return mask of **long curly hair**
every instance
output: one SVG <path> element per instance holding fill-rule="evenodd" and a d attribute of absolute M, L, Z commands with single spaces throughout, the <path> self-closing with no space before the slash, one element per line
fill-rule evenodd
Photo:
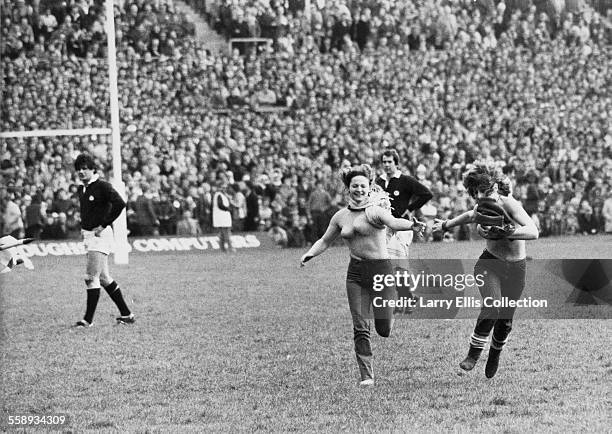
<path fill-rule="evenodd" d="M 498 186 L 498 193 L 503 196 L 508 196 L 511 192 L 511 184 L 510 180 L 503 172 L 501 168 L 483 163 L 475 163 L 464 173 L 463 180 L 463 184 L 469 194 L 472 198 L 476 198 L 479 192 L 488 195 L 492 192 L 495 184 Z"/>

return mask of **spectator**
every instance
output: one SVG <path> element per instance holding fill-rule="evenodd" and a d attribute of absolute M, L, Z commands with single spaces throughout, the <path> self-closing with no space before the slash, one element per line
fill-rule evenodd
<path fill-rule="evenodd" d="M 68 238 L 67 216 L 63 213 L 59 214 L 54 212 L 49 215 L 47 215 L 45 223 L 40 234 L 40 239 L 45 240 L 60 240 Z"/>
<path fill-rule="evenodd" d="M 74 239 L 80 238 L 81 235 L 80 218 L 79 212 L 75 209 L 70 209 L 66 215 L 66 230 L 67 238 Z M 59 214 L 60 216 L 64 213 L 60 212 Z"/>
<path fill-rule="evenodd" d="M 55 224 L 55 239 L 63 240 L 69 238 L 69 228 L 68 226 L 67 215 L 62 212 L 58 214 Z"/>
<path fill-rule="evenodd" d="M 337 18 L 334 23 L 332 27 L 331 34 L 331 47 L 337 50 L 343 50 L 344 40 L 345 36 L 350 34 L 351 30 L 351 21 L 350 14 L 344 14 Z"/>
<path fill-rule="evenodd" d="M 256 192 L 256 188 L 249 182 L 247 182 L 245 191 L 246 199 L 246 215 L 244 229 L 246 231 L 256 231 L 259 226 L 259 197 Z"/>
<path fill-rule="evenodd" d="M 282 227 L 280 225 L 278 221 L 274 220 L 272 223 L 271 227 L 268 231 L 268 236 L 270 236 L 274 242 L 278 247 L 287 247 L 288 242 L 288 238 L 287 231 Z"/>
<path fill-rule="evenodd" d="M 292 223 L 287 231 L 287 239 L 288 237 L 287 247 L 291 247 L 302 248 L 307 246 L 307 219 L 304 217 L 299 217 L 295 216 Z"/>
<path fill-rule="evenodd" d="M 219 245 L 224 252 L 230 251 L 234 253 L 235 249 L 233 246 L 231 236 L 232 221 L 231 206 L 229 196 L 229 185 L 224 181 L 219 182 L 218 190 L 213 194 L 212 215 L 213 227 L 219 232 Z"/>
<path fill-rule="evenodd" d="M 191 211 L 185 209 L 181 218 L 177 223 L 177 235 L 190 235 L 194 236 L 197 235 L 201 235 L 202 231 L 198 222 L 192 215 Z"/>
<path fill-rule="evenodd" d="M 247 214 L 247 205 L 245 196 L 242 192 L 241 186 L 245 186 L 243 182 L 237 184 L 233 184 L 231 187 L 231 192 L 230 201 L 232 213 L 232 227 L 234 231 L 241 232 L 244 230 L 245 225 L 245 221 Z"/>
<path fill-rule="evenodd" d="M 583 199 L 580 203 L 577 215 L 578 221 L 578 225 L 581 233 L 587 235 L 598 233 L 597 232 L 598 223 L 597 222 L 591 206 L 587 199 Z"/>
<path fill-rule="evenodd" d="M 210 185 L 208 183 L 204 183 L 198 190 L 198 195 L 196 199 L 195 217 L 197 220 L 203 233 L 211 232 L 212 228 L 211 216 L 212 202 L 212 197 Z"/>
<path fill-rule="evenodd" d="M 56 212 L 51 214 L 47 215 L 45 223 L 40 234 L 40 239 L 45 240 L 52 240 L 56 239 L 55 220 L 58 214 Z"/>
<path fill-rule="evenodd" d="M 25 237 L 34 238 L 39 238 L 42 230 L 46 215 L 45 206 L 42 205 L 42 194 L 38 191 L 31 200 L 29 204 L 24 200 L 25 210 Z"/>
<path fill-rule="evenodd" d="M 58 26 L 58 22 L 55 16 L 51 12 L 50 8 L 46 8 L 44 14 L 40 15 L 39 22 L 39 28 L 43 37 L 48 40 L 51 35 L 55 30 Z"/>
<path fill-rule="evenodd" d="M 353 31 L 354 38 L 360 50 L 363 51 L 370 37 L 371 31 L 371 12 L 369 8 L 365 8 L 359 15 L 359 19 L 357 21 L 353 21 L 354 30 Z"/>
<path fill-rule="evenodd" d="M 68 214 L 70 209 L 74 208 L 74 204 L 68 197 L 68 192 L 63 188 L 61 188 L 55 192 L 53 200 L 51 206 L 49 210 L 50 212 L 63 213 Z"/>
<path fill-rule="evenodd" d="M 536 174 L 532 170 L 527 176 L 528 185 L 527 185 L 525 197 L 523 199 L 524 207 L 526 212 L 531 216 L 537 215 L 539 203 L 540 200 Z"/>
<path fill-rule="evenodd" d="M 133 231 L 133 236 L 152 236 L 156 231 L 160 224 L 160 221 L 157 216 L 154 208 L 153 197 L 147 185 L 142 185 L 142 192 L 131 205 L 134 213 L 133 216 L 134 220 Z"/>
<path fill-rule="evenodd" d="M 324 190 L 323 183 L 319 181 L 315 183 L 315 189 L 312 191 L 308 200 L 308 210 L 310 218 L 309 218 L 313 226 L 313 237 L 317 239 L 321 238 L 325 231 L 329 222 L 328 219 L 328 211 L 332 205 L 330 194 Z"/>
<path fill-rule="evenodd" d="M 258 216 L 259 224 L 259 230 L 263 230 L 267 231 L 271 227 L 272 219 L 273 212 L 270 206 L 270 199 L 265 196 L 261 200 L 261 205 L 259 208 L 259 218 Z"/>
<path fill-rule="evenodd" d="M 161 192 L 159 199 L 154 205 L 155 214 L 159 222 L 159 235 L 172 235 L 176 234 L 176 217 L 177 209 L 180 204 L 170 199 L 167 193 Z"/>
<path fill-rule="evenodd" d="M 254 102 L 253 103 L 257 106 L 271 106 L 276 105 L 277 101 L 277 97 L 275 93 L 271 90 L 269 86 L 269 82 L 264 81 L 260 89 L 255 94 Z"/>
<path fill-rule="evenodd" d="M 24 225 L 20 208 L 16 201 L 16 197 L 14 192 L 9 190 L 7 204 L 6 202 L 3 218 L 3 230 L 5 235 L 9 235 L 18 238 L 23 238 L 24 234 Z"/>

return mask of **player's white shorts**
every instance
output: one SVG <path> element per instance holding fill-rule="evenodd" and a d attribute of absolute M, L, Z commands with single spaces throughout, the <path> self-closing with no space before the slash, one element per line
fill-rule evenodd
<path fill-rule="evenodd" d="M 88 251 L 93 251 L 100 252 L 107 255 L 113 251 L 114 241 L 113 231 L 111 226 L 107 226 L 97 237 L 93 231 L 83 230 L 81 231 L 84 239 L 85 249 Z"/>
<path fill-rule="evenodd" d="M 414 235 L 414 231 L 399 231 L 396 233 L 400 241 L 407 246 L 410 246 L 412 243 Z"/>
<path fill-rule="evenodd" d="M 412 237 L 404 237 L 409 234 L 411 235 L 414 233 L 411 231 L 400 231 L 396 232 L 390 229 L 387 229 L 387 251 L 391 259 L 408 259 L 409 255 L 409 249 L 410 243 L 407 242 L 407 238 L 412 242 Z"/>

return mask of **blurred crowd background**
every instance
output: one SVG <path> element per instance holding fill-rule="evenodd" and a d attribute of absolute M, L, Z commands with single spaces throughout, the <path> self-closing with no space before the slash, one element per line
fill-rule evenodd
<path fill-rule="evenodd" d="M 195 37 L 195 26 L 172 0 L 115 0 L 115 12 L 123 168 L 128 200 L 128 226 L 132 236 L 211 233 L 211 196 L 220 189 L 230 197 L 235 231 L 268 231 L 281 246 L 303 246 L 320 236 L 327 223 L 312 216 L 330 216 L 346 203 L 338 172 L 347 165 L 368 163 L 378 167 L 378 155 L 387 147 L 398 149 L 401 168 L 432 189 L 435 198 L 418 213 L 426 221 L 457 214 L 474 206 L 461 185 L 461 173 L 476 159 L 500 165 L 514 181 L 514 194 L 538 223 L 542 236 L 612 232 L 612 1 L 387 0 L 187 0 L 188 4 L 223 38 L 265 38 L 257 42 L 234 43 L 227 52 L 217 52 Z M 104 6 L 102 0 L 0 0 L 2 19 L 0 46 L 3 79 L 0 131 L 107 127 L 110 123 Z M 78 238 L 80 228 L 73 159 L 84 150 L 95 156 L 106 179 L 112 179 L 110 136 L 99 135 L 0 139 L 0 233 L 52 239 Z M 473 230 L 465 226 L 444 239 L 471 239 Z M 441 239 L 427 232 L 424 239 Z"/>

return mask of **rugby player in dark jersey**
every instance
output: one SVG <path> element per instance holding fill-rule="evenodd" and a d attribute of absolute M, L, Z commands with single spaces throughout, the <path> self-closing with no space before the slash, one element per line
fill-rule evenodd
<path fill-rule="evenodd" d="M 112 224 L 119 216 L 127 204 L 109 182 L 99 179 L 94 159 L 89 154 L 80 154 L 75 161 L 75 169 L 79 179 L 83 185 L 79 186 L 78 193 L 80 204 L 81 228 L 87 253 L 87 261 L 85 281 L 87 292 L 87 303 L 84 318 L 76 323 L 75 327 L 91 327 L 99 298 L 101 287 L 103 287 L 118 308 L 120 313 L 116 320 L 120 324 L 131 324 L 135 322 L 135 318 L 126 303 L 116 281 L 109 274 L 108 256 L 113 246 L 113 235 Z"/>

